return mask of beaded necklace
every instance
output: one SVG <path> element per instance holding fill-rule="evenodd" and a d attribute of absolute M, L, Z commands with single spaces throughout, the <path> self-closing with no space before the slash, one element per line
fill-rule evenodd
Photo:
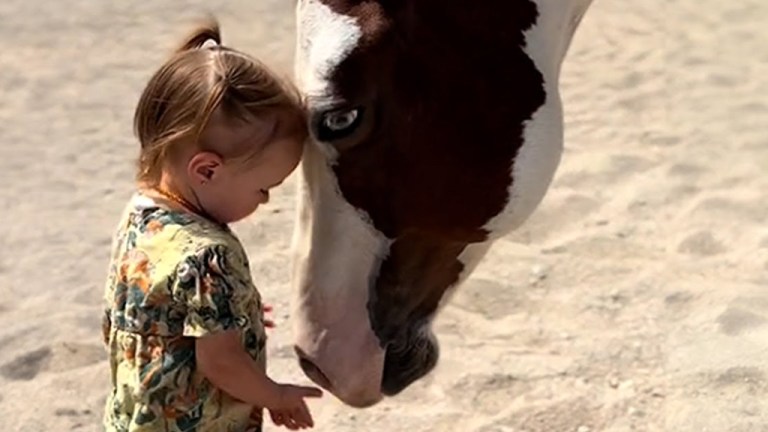
<path fill-rule="evenodd" d="M 189 211 L 195 214 L 211 221 L 218 225 L 222 225 L 214 218 L 203 209 L 195 205 L 187 200 L 183 197 L 171 191 L 169 191 L 159 187 L 156 187 L 152 189 L 165 198 L 183 207 Z"/>

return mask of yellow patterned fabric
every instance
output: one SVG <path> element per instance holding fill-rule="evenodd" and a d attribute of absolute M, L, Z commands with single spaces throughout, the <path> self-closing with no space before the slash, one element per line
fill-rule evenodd
<path fill-rule="evenodd" d="M 248 260 L 240 242 L 228 227 L 217 225 L 202 218 L 160 206 L 147 196 L 137 193 L 128 204 L 115 235 L 105 292 L 106 307 L 103 320 L 104 340 L 109 354 L 112 389 L 107 398 L 104 417 L 105 430 L 113 432 L 259 432 L 262 428 L 262 409 L 252 407 L 217 389 L 197 371 L 195 359 L 195 338 L 234 328 L 240 331 L 244 348 L 261 367 L 266 367 L 263 310 L 260 297 L 251 279 Z"/>

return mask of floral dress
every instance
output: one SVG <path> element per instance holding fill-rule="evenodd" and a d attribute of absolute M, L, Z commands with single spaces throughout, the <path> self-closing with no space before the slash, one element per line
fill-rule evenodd
<path fill-rule="evenodd" d="M 248 260 L 240 242 L 229 229 L 193 215 L 162 207 L 147 196 L 137 193 L 128 204 L 114 238 L 105 294 L 106 306 L 103 320 L 104 340 L 109 354 L 112 388 L 107 398 L 104 416 L 104 430 L 112 432 L 259 432 L 262 428 L 262 409 L 241 402 L 215 387 L 196 370 L 195 339 L 212 333 L 233 329 L 239 330 L 244 348 L 261 367 L 266 368 L 263 310 L 259 294 L 251 280 Z"/>

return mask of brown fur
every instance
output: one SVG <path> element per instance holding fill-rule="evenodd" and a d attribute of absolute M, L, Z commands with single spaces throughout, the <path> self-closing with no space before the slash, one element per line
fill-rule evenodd
<path fill-rule="evenodd" d="M 424 345 L 413 329 L 423 324 L 434 312 L 446 289 L 455 283 L 464 267 L 457 258 L 467 244 L 485 241 L 487 234 L 482 227 L 505 207 L 509 185 L 514 181 L 510 169 L 522 141 L 523 125 L 546 100 L 541 74 L 523 50 L 523 32 L 536 22 L 536 5 L 530 1 L 456 0 L 378 0 L 374 1 L 324 0 L 336 12 L 356 17 L 363 30 L 362 42 L 336 70 L 332 78 L 339 98 L 347 106 L 362 106 L 366 123 L 356 135 L 339 143 L 340 156 L 334 168 L 343 195 L 350 204 L 368 213 L 376 228 L 394 241 L 388 258 L 382 263 L 380 275 L 371 288 L 370 317 L 373 328 L 383 345 Z M 414 378 L 400 379 L 398 375 L 413 375 L 411 360 L 389 352 L 383 387 L 395 392 Z"/>

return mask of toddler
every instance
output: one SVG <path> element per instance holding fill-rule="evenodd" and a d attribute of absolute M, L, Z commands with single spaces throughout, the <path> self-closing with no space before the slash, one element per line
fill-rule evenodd
<path fill-rule="evenodd" d="M 270 190 L 280 184 L 298 165 L 307 131 L 305 115 L 296 92 L 255 59 L 222 45 L 218 24 L 214 18 L 193 32 L 176 52 L 150 79 L 135 110 L 134 127 L 141 145 L 136 191 L 125 209 L 114 238 L 105 295 L 104 340 L 109 352 L 112 388 L 106 401 L 104 421 L 107 432 L 256 432 L 262 430 L 262 409 L 268 410 L 274 423 L 293 430 L 314 426 L 304 398 L 322 396 L 318 388 L 275 383 L 266 375 L 264 311 L 260 296 L 251 279 L 248 260 L 241 244 L 227 224 L 243 219 L 269 200 Z"/>

